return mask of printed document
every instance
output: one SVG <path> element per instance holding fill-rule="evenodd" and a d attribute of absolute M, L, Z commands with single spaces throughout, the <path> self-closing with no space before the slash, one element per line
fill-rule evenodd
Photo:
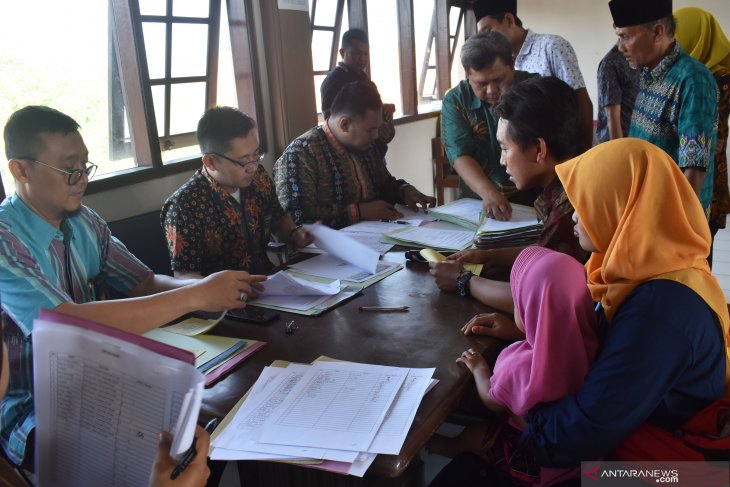
<path fill-rule="evenodd" d="M 371 274 L 375 274 L 380 254 L 367 246 L 349 237 L 346 233 L 338 231 L 323 225 L 304 225 L 304 227 L 314 238 L 314 244 L 327 253 Z"/>

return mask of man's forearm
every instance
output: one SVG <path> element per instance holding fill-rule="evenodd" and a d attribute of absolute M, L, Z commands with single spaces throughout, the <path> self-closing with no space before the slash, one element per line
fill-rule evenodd
<path fill-rule="evenodd" d="M 612 140 L 624 137 L 623 131 L 621 125 L 621 116 L 620 111 L 622 105 L 616 104 L 614 105 L 607 105 L 605 108 L 607 120 L 607 126 L 609 134 L 610 139 Z"/>
<path fill-rule="evenodd" d="M 577 99 L 580 119 L 583 150 L 587 150 L 592 146 L 593 138 L 593 106 L 587 91 L 586 88 L 581 88 L 575 91 Z"/>

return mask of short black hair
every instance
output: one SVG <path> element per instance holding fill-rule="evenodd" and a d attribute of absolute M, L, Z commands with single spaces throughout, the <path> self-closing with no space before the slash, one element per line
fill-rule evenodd
<path fill-rule="evenodd" d="M 382 109 L 382 101 L 376 86 L 372 81 L 366 80 L 360 80 L 345 84 L 340 90 L 336 96 L 330 108 L 331 115 L 347 115 L 353 118 L 363 118 L 367 110 L 378 110 Z"/>
<path fill-rule="evenodd" d="M 538 138 L 543 138 L 549 151 L 561 162 L 581 154 L 578 102 L 574 90 L 563 81 L 555 77 L 530 78 L 515 84 L 504 92 L 499 102 L 494 108 L 495 115 L 509 122 L 507 134 L 524 151 L 536 143 Z"/>
<path fill-rule="evenodd" d="M 497 21 L 498 22 L 502 23 L 503 22 L 505 17 L 508 12 L 503 12 L 501 13 L 497 13 L 485 16 Z M 515 24 L 519 27 L 520 27 L 524 26 L 521 20 L 516 14 L 512 14 L 515 20 Z"/>
<path fill-rule="evenodd" d="M 676 20 L 673 15 L 670 15 L 653 21 L 645 23 L 644 26 L 648 29 L 652 29 L 654 25 L 658 24 L 662 24 L 664 25 L 668 35 L 671 37 L 675 37 L 676 27 Z"/>
<path fill-rule="evenodd" d="M 506 36 L 496 31 L 491 30 L 487 30 L 469 37 L 461 48 L 460 58 L 462 65 L 467 74 L 472 70 L 478 71 L 492 66 L 496 59 L 502 59 L 506 66 L 513 66 L 512 47 Z"/>
<path fill-rule="evenodd" d="M 66 134 L 79 131 L 80 126 L 73 118 L 55 109 L 45 106 L 37 106 L 31 105 L 18 110 L 10 116 L 4 128 L 5 153 L 8 160 L 23 157 L 35 158 L 44 147 L 38 136 L 42 133 L 61 133 Z"/>
<path fill-rule="evenodd" d="M 196 133 L 198 142 L 202 153 L 225 153 L 231 149 L 231 140 L 240 137 L 246 137 L 256 126 L 256 122 L 250 117 L 239 110 L 232 107 L 221 106 L 209 109 L 205 112 L 198 124 Z"/>
<path fill-rule="evenodd" d="M 347 31 L 342 35 L 341 44 L 341 48 L 346 49 L 351 46 L 353 41 L 358 41 L 367 44 L 369 44 L 368 36 L 366 32 L 358 28 L 354 28 Z"/>

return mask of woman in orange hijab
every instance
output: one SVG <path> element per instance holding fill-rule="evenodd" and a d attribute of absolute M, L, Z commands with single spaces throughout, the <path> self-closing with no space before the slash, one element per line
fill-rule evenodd
<path fill-rule="evenodd" d="M 602 334 L 601 349 L 579 392 L 562 400 L 533 408 L 526 418 L 528 425 L 523 438 L 543 466 L 565 467 L 607 456 L 645 422 L 671 432 L 723 395 L 727 382 L 727 343 L 729 318 L 724 295 L 705 260 L 710 250 L 710 232 L 699 200 L 679 168 L 664 151 L 640 139 L 624 138 L 602 144 L 576 158 L 557 166 L 556 171 L 575 210 L 575 232 L 583 248 L 593 252 L 587 264 L 588 286 L 597 305 Z"/>
<path fill-rule="evenodd" d="M 726 216 L 730 211 L 730 193 L 728 189 L 727 147 L 728 135 L 728 119 L 730 115 L 730 42 L 718 22 L 712 14 L 700 8 L 688 7 L 675 11 L 676 27 L 675 38 L 683 49 L 694 58 L 707 66 L 711 72 L 718 86 L 719 93 L 718 116 L 718 133 L 715 153 L 714 184 L 709 223 L 713 239 L 719 228 L 726 228 Z"/>

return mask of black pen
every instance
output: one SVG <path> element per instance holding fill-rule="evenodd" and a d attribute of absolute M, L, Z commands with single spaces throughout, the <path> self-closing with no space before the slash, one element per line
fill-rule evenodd
<path fill-rule="evenodd" d="M 193 443 L 190 448 L 186 451 L 178 465 L 175 467 L 171 473 L 170 479 L 174 480 L 184 471 L 195 456 L 197 452 L 195 445 L 198 438 L 194 438 Z M 208 422 L 204 428 L 209 434 L 214 431 L 218 423 L 218 418 L 213 418 Z"/>
<path fill-rule="evenodd" d="M 387 223 L 393 223 L 397 224 L 406 225 L 410 223 L 408 221 L 398 220 L 392 220 L 382 219 L 379 221 Z"/>

